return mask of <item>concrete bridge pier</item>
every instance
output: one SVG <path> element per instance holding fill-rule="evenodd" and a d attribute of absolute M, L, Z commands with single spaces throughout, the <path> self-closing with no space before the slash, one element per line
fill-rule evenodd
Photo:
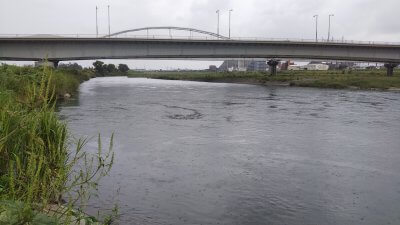
<path fill-rule="evenodd" d="M 394 68 L 398 66 L 398 64 L 392 63 L 387 63 L 383 65 L 386 67 L 387 71 L 387 76 L 393 76 Z"/>
<path fill-rule="evenodd" d="M 269 66 L 270 74 L 273 75 L 277 75 L 277 66 L 279 63 L 279 61 L 277 60 L 272 59 L 267 62 L 267 63 Z"/>

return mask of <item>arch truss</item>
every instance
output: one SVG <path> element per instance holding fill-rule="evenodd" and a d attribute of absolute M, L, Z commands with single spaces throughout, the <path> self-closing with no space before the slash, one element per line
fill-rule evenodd
<path fill-rule="evenodd" d="M 229 38 L 225 36 L 221 35 L 211 32 L 201 30 L 192 28 L 178 27 L 164 26 L 166 27 L 148 27 L 133 29 L 126 30 L 107 35 L 103 37 L 108 38 L 115 36 L 127 33 L 142 31 L 157 30 L 166 30 L 173 31 L 171 30 L 181 31 L 185 31 L 197 33 L 204 34 L 220 39 L 223 39 L 228 40 Z"/>

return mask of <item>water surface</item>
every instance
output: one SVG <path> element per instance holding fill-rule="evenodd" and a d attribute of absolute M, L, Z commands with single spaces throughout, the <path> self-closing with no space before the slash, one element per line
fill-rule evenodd
<path fill-rule="evenodd" d="M 102 181 L 100 199 L 91 203 L 90 210 L 111 207 L 113 202 L 119 201 L 122 224 L 334 224 L 400 224 L 400 93 L 316 89 L 285 87 L 270 87 L 236 84 L 223 84 L 114 77 L 110 78 L 95 78 L 81 85 L 80 95 L 75 105 L 62 107 L 60 114 L 65 117 L 74 136 L 96 136 L 98 132 L 107 137 L 114 131 L 116 159 L 111 175 Z M 94 138 L 87 147 L 94 148 L 97 144 Z M 120 188 L 119 195 L 114 194 Z"/>

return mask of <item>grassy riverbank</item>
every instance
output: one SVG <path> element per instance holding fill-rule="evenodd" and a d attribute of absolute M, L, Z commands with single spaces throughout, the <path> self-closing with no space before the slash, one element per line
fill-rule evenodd
<path fill-rule="evenodd" d="M 82 220 L 87 221 L 95 220 L 82 214 L 85 196 L 88 196 L 90 189 L 96 186 L 98 179 L 105 175 L 110 168 L 112 161 L 111 149 L 103 156 L 99 137 L 99 153 L 92 157 L 82 150 L 86 140 L 72 141 L 66 124 L 60 120 L 55 112 L 55 104 L 58 98 L 62 98 L 67 94 L 72 95 L 77 92 L 80 83 L 92 77 L 90 71 L 53 70 L 45 68 L 21 67 L 2 65 L 0 70 L 0 224 L 74 224 Z M 75 146 L 74 150 L 69 148 Z"/>
<path fill-rule="evenodd" d="M 21 67 L 9 65 L 0 65 L 0 87 L 4 90 L 10 90 L 19 95 L 19 97 L 28 95 L 28 89 L 27 87 L 34 83 L 38 85 L 43 75 L 43 68 L 30 67 L 30 66 Z M 77 91 L 79 87 L 80 83 L 94 77 L 94 71 L 87 69 L 80 70 L 68 69 L 64 69 L 52 70 L 48 70 L 53 74 L 50 86 L 54 89 L 56 98 L 61 99 L 67 94 L 74 95 Z"/>
<path fill-rule="evenodd" d="M 400 88 L 400 71 L 396 70 L 394 77 L 387 77 L 385 70 L 349 70 L 345 71 L 285 71 L 279 72 L 277 76 L 272 76 L 267 73 L 255 72 L 140 72 L 130 71 L 128 75 L 130 77 L 141 77 L 157 79 L 180 80 L 202 81 L 209 82 L 227 82 L 238 83 L 261 84 L 269 85 L 267 84 L 287 85 L 305 87 L 330 88 L 343 89 L 347 88 L 356 89 L 376 89 L 381 90 L 396 89 Z"/>

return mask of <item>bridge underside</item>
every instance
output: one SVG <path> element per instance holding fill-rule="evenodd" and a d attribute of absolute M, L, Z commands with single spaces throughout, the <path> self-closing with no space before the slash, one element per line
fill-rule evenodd
<path fill-rule="evenodd" d="M 190 59 L 237 58 L 300 59 L 336 60 L 347 61 L 376 62 L 386 63 L 389 72 L 400 63 L 400 45 L 386 45 L 323 43 L 302 42 L 262 41 L 216 40 L 176 40 L 162 39 L 158 40 L 140 39 L 111 38 L 10 38 L 0 38 L 0 60 L 10 60 L 37 61 L 45 59 L 55 62 L 73 60 L 114 59 Z"/>

